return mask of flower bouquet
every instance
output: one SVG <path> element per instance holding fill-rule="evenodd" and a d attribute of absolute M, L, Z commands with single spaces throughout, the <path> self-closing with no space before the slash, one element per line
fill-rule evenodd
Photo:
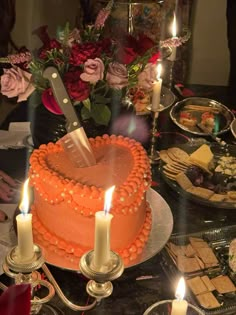
<path fill-rule="evenodd" d="M 36 94 L 40 97 L 39 103 L 43 103 L 47 110 L 56 115 L 62 115 L 61 111 L 55 100 L 48 80 L 43 77 L 43 72 L 46 67 L 53 66 L 58 69 L 68 93 L 74 105 L 78 107 L 81 119 L 85 121 L 91 119 L 98 125 L 108 125 L 111 119 L 111 109 L 120 106 L 122 98 L 132 89 L 151 90 L 156 76 L 156 64 L 160 55 L 158 45 L 142 33 L 135 37 L 129 34 L 120 33 L 116 38 L 104 37 L 104 25 L 112 10 L 113 2 L 112 0 L 99 13 L 94 24 L 86 26 L 82 29 L 73 29 L 67 24 L 62 28 L 58 28 L 55 38 L 50 38 L 47 32 L 47 26 L 43 26 L 33 32 L 42 40 L 43 45 L 34 55 L 27 51 L 1 58 L 1 62 L 9 66 L 3 69 L 1 79 L 1 93 L 9 97 L 17 97 L 17 101 L 20 102 Z"/>

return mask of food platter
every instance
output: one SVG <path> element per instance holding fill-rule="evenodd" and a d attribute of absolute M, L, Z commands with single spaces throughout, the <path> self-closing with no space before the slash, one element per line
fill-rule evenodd
<path fill-rule="evenodd" d="M 232 112 L 224 105 L 214 100 L 206 98 L 194 97 L 190 97 L 178 102 L 171 108 L 170 115 L 171 118 L 174 123 L 183 130 L 193 134 L 205 136 L 212 134 L 218 136 L 228 131 L 233 120 L 234 116 Z M 209 122 L 209 118 L 211 118 L 211 122 Z M 206 115 L 209 117 L 206 119 Z"/>
<path fill-rule="evenodd" d="M 141 255 L 137 259 L 132 261 L 129 265 L 125 265 L 125 268 L 129 268 L 139 264 L 146 261 L 158 253 L 165 245 L 169 239 L 171 235 L 173 227 L 173 218 L 171 210 L 169 206 L 165 200 L 155 191 L 153 189 L 149 189 L 147 193 L 147 199 L 150 204 L 152 211 L 152 226 L 149 238 Z M 79 272 L 79 258 L 55 247 L 55 246 L 47 244 L 43 238 L 39 238 L 36 233 L 34 237 L 35 243 L 39 245 L 42 249 L 45 260 L 48 264 L 67 270 Z"/>
<path fill-rule="evenodd" d="M 235 202 L 219 201 L 212 201 L 208 199 L 203 198 L 183 189 L 176 181 L 173 177 L 173 179 L 168 176 L 165 170 L 165 164 L 163 161 L 160 166 L 160 171 L 163 179 L 166 183 L 171 188 L 183 199 L 189 200 L 201 205 L 214 208 L 225 209 L 236 209 L 236 198 Z M 213 143 L 209 145 L 215 158 L 220 158 L 221 156 L 228 155 L 236 157 L 236 146 L 232 145 L 227 145 L 225 148 L 217 143 Z M 183 150 L 187 153 L 190 154 L 196 150 L 200 145 L 196 146 L 189 144 L 178 145 L 179 148 Z M 234 184 L 236 179 L 234 175 Z M 235 190 L 235 188 L 232 189 Z"/>

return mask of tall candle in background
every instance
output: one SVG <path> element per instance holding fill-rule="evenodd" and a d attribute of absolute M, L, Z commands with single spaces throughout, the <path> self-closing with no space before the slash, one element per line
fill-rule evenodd
<path fill-rule="evenodd" d="M 162 67 L 161 64 L 158 64 L 157 67 L 157 78 L 154 82 L 153 85 L 152 102 L 152 110 L 155 111 L 159 110 L 160 106 L 161 91 L 162 85 L 162 79 L 160 78 L 161 74 Z"/>
<path fill-rule="evenodd" d="M 172 26 L 172 39 L 177 39 L 177 35 L 176 37 L 177 31 L 176 20 L 176 16 L 174 12 L 174 14 Z M 173 61 L 175 61 L 176 57 L 176 51 L 177 47 L 173 46 L 171 46 L 172 52 L 170 56 L 169 55 L 168 60 Z"/>
<path fill-rule="evenodd" d="M 33 232 L 32 231 L 32 214 L 28 214 L 29 208 L 28 186 L 29 179 L 27 179 L 24 184 L 23 191 L 23 197 L 21 203 L 19 207 L 21 214 L 17 215 L 16 218 L 17 228 L 18 250 L 19 259 L 21 262 L 25 262 L 29 261 L 33 258 L 34 254 Z"/>
<path fill-rule="evenodd" d="M 184 300 L 185 290 L 185 284 L 184 279 L 182 276 L 180 279 L 177 287 L 175 296 L 176 298 L 177 299 L 173 300 L 172 305 L 171 315 L 186 315 L 188 306 L 188 304 L 186 300 Z"/>
<path fill-rule="evenodd" d="M 96 212 L 95 217 L 95 233 L 94 254 L 94 258 L 93 263 L 95 270 L 99 271 L 105 265 L 109 262 L 110 256 L 110 226 L 113 215 L 109 213 L 111 207 L 112 195 L 115 188 L 115 186 L 112 186 L 111 188 L 107 190 L 105 194 L 105 198 L 104 211 L 102 211 Z"/>

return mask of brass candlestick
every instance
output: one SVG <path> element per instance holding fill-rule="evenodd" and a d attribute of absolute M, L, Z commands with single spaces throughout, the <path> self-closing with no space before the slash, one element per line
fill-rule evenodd
<path fill-rule="evenodd" d="M 117 279 L 122 274 L 124 269 L 124 265 L 122 260 L 120 256 L 116 253 L 112 251 L 110 253 L 110 259 L 108 264 L 100 271 L 96 271 L 93 266 L 93 259 L 94 251 L 92 250 L 82 256 L 80 260 L 80 269 L 83 275 L 92 280 L 87 283 L 86 289 L 88 294 L 94 297 L 98 302 L 102 299 L 110 296 L 113 290 L 113 286 L 111 280 Z"/>
<path fill-rule="evenodd" d="M 150 147 L 148 157 L 149 155 L 149 160 L 151 164 L 157 164 L 160 160 L 159 152 L 156 150 L 157 136 L 156 138 L 157 128 L 157 122 L 159 115 L 160 110 L 156 110 L 156 111 L 151 110 L 152 120 L 151 136 L 150 143 Z"/>
<path fill-rule="evenodd" d="M 151 164 L 157 164 L 160 160 L 159 153 L 156 149 L 157 139 L 156 133 L 157 135 L 157 124 L 160 111 L 161 112 L 165 110 L 174 104 L 176 98 L 172 91 L 166 87 L 162 86 L 161 93 L 160 103 L 159 107 L 155 110 L 154 111 L 151 105 L 147 106 L 147 110 L 150 111 L 151 115 L 151 124 L 150 141 L 150 145 L 148 153 L 149 159 Z"/>

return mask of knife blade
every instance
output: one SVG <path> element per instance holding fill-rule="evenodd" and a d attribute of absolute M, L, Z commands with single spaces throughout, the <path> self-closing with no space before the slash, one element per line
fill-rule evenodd
<path fill-rule="evenodd" d="M 86 167 L 91 166 L 97 164 L 90 144 L 83 127 L 77 115 L 73 105 L 67 92 L 57 68 L 50 66 L 45 69 L 43 74 L 44 78 L 48 79 L 50 83 L 54 97 L 66 118 L 67 122 L 66 128 L 67 134 L 60 139 L 60 141 L 65 151 L 72 162 L 78 167 Z"/>

